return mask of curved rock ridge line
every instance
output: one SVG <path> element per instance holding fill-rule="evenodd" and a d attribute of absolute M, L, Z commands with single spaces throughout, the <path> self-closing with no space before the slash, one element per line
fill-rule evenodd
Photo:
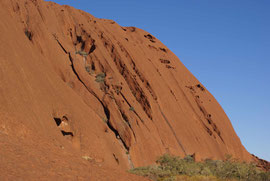
<path fill-rule="evenodd" d="M 61 178 L 74 179 L 76 174 L 78 179 L 93 178 L 119 180 L 142 180 L 142 178 L 129 175 L 123 171 L 135 167 L 153 164 L 158 157 L 166 153 L 182 156 L 195 154 L 197 160 L 208 158 L 215 159 L 224 159 L 226 154 L 245 161 L 251 161 L 253 157 L 243 147 L 228 118 L 221 107 L 215 99 L 200 82 L 196 79 L 170 50 L 151 34 L 135 27 L 122 27 L 112 20 L 98 19 L 87 13 L 68 6 L 61 6 L 52 2 L 45 2 L 41 0 L 1 0 L 0 47 L 0 154 L 5 156 L 0 159 L 0 170 L 3 177 L 15 178 L 19 176 L 26 178 Z M 48 169 L 48 174 L 40 175 L 43 169 Z"/>

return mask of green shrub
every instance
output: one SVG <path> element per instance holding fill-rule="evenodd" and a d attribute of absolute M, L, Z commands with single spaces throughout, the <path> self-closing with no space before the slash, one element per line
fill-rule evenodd
<path fill-rule="evenodd" d="M 108 119 L 104 117 L 101 118 L 105 124 L 106 123 L 108 122 Z"/>
<path fill-rule="evenodd" d="M 75 54 L 78 54 L 85 57 L 86 56 L 88 56 L 88 53 L 83 51 L 76 51 Z"/>
<path fill-rule="evenodd" d="M 90 66 L 85 66 L 85 69 L 89 74 L 91 70 Z"/>
<path fill-rule="evenodd" d="M 96 75 L 96 77 L 95 81 L 99 83 L 103 83 L 105 80 L 106 74 L 104 73 L 100 73 Z"/>
<path fill-rule="evenodd" d="M 135 111 L 134 107 L 130 107 L 129 110 L 131 111 Z"/>
<path fill-rule="evenodd" d="M 226 161 L 214 160 L 206 160 L 203 162 L 195 162 L 191 156 L 187 156 L 184 158 L 168 155 L 164 155 L 156 161 L 157 166 L 152 166 L 136 168 L 131 170 L 130 172 L 139 175 L 149 177 L 155 181 L 176 180 L 195 180 L 206 180 L 221 181 L 230 180 L 253 181 L 270 181 L 270 172 L 265 172 L 256 168 L 254 164 L 245 163 L 236 161 L 231 159 L 227 159 Z M 185 179 L 182 177 L 180 176 L 185 176 Z"/>

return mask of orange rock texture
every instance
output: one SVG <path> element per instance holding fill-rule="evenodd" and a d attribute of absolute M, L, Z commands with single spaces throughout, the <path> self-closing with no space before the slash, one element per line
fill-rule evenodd
<path fill-rule="evenodd" d="M 182 156 L 194 154 L 197 161 L 205 158 L 218 159 L 224 159 L 226 154 L 245 161 L 249 161 L 253 158 L 242 145 L 223 109 L 207 89 L 196 79 L 170 50 L 151 34 L 135 27 L 122 27 L 112 20 L 99 19 L 87 13 L 68 6 L 61 6 L 52 2 L 46 2 L 39 0 L 0 0 L 0 7 L 0 156 L 0 170 L 2 178 L 54 178 L 79 179 L 94 178 L 94 180 L 144 180 L 139 177 L 127 174 L 125 170 L 135 167 L 153 164 L 158 157 L 166 153 Z"/>

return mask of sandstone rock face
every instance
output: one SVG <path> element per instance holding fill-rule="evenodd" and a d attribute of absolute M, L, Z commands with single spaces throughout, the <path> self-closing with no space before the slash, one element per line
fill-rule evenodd
<path fill-rule="evenodd" d="M 47 170 L 43 177 L 58 177 L 75 178 L 72 176 L 80 174 L 79 179 L 90 177 L 106 180 L 102 175 L 106 175 L 113 180 L 119 177 L 133 179 L 122 171 L 134 167 L 153 164 L 157 157 L 166 153 L 182 156 L 194 154 L 197 160 L 208 158 L 217 159 L 223 159 L 227 153 L 241 160 L 249 161 L 253 158 L 242 145 L 229 120 L 221 107 L 215 99 L 200 82 L 196 79 L 170 50 L 151 34 L 135 27 L 122 27 L 112 20 L 98 19 L 87 13 L 73 8 L 39 0 L 1 0 L 0 23 L 0 153 L 0 171 L 5 175 L 28 177 Z M 143 180 L 134 176 L 134 179 Z"/>

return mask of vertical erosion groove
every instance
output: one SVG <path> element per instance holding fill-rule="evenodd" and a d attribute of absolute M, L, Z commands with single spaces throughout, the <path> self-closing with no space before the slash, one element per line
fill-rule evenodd
<path fill-rule="evenodd" d="M 106 39 L 104 33 L 101 33 L 100 37 L 104 44 L 104 46 L 108 51 L 118 70 L 118 71 L 122 76 L 126 82 L 131 92 L 135 98 L 140 104 L 147 116 L 152 120 L 152 113 L 151 106 L 146 95 L 145 94 L 143 90 L 138 83 L 134 78 L 132 74 L 128 69 L 128 68 L 125 63 L 121 60 L 121 57 L 118 52 L 116 48 L 111 41 L 107 37 Z"/>
<path fill-rule="evenodd" d="M 119 138 L 124 147 L 127 152 L 129 152 L 129 148 L 119 133 L 112 125 L 110 119 L 110 112 L 106 105 L 104 105 L 104 104 L 92 90 L 88 88 L 85 84 L 81 79 L 79 76 L 79 74 L 77 73 L 73 63 L 73 59 L 70 52 L 66 51 L 66 49 L 64 47 L 56 37 L 54 34 L 55 39 L 57 42 L 59 46 L 60 46 L 64 53 L 69 55 L 69 59 L 71 63 L 71 67 L 73 72 L 77 78 L 80 83 L 85 87 L 87 91 L 91 94 L 99 101 L 103 108 L 107 119 L 106 123 L 110 130 L 114 133 L 116 138 Z M 132 163 L 131 160 L 130 155 L 128 158 L 128 161 Z M 136 139 L 134 131 L 132 130 L 133 133 L 135 138 Z M 130 129 L 131 127 L 129 123 Z"/>
<path fill-rule="evenodd" d="M 219 129 L 212 119 L 211 114 L 209 114 L 203 104 L 201 103 L 200 96 L 195 94 L 196 93 L 195 89 L 198 89 L 199 91 L 203 91 L 206 89 L 203 87 L 199 84 L 198 84 L 194 86 L 186 86 L 190 91 L 195 101 L 197 106 L 202 114 L 204 118 L 210 127 L 210 128 L 206 125 L 200 117 L 200 119 L 205 129 L 209 135 L 214 137 L 215 138 L 214 132 L 220 139 L 223 143 L 225 143 L 223 138 Z M 195 113 L 195 110 L 194 111 Z"/>

